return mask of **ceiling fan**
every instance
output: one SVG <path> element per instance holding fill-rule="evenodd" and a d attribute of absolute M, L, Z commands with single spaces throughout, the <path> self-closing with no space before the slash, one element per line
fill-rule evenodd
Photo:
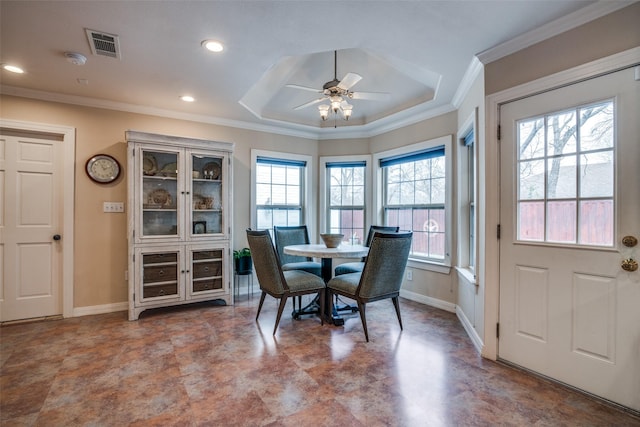
<path fill-rule="evenodd" d="M 350 72 L 346 74 L 342 80 L 337 80 L 337 51 L 334 51 L 334 79 L 325 83 L 321 89 L 314 88 L 293 84 L 287 84 L 286 87 L 314 92 L 323 94 L 323 96 L 298 106 L 293 110 L 299 110 L 324 101 L 329 99 L 331 106 L 321 104 L 318 108 L 323 121 L 327 119 L 330 107 L 335 114 L 342 110 L 343 117 L 346 121 L 351 115 L 353 106 L 348 103 L 346 99 L 365 100 L 383 100 L 389 97 L 389 93 L 375 92 L 355 92 L 350 90 L 363 78 L 358 74 Z"/>

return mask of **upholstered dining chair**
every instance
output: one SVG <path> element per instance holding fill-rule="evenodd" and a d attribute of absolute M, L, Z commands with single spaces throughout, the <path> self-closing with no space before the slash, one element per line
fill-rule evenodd
<path fill-rule="evenodd" d="M 392 299 L 401 330 L 403 329 L 398 299 L 404 272 L 411 246 L 412 232 L 402 232 L 390 234 L 375 232 L 371 242 L 369 253 L 365 262 L 362 272 L 345 274 L 335 277 L 328 282 L 327 289 L 330 295 L 331 309 L 333 310 L 332 295 L 339 295 L 356 300 L 367 343 L 369 340 L 365 308 L 368 303 L 384 299 Z"/>
<path fill-rule="evenodd" d="M 319 298 L 321 324 L 325 323 L 323 318 L 325 295 L 325 284 L 322 278 L 313 274 L 300 270 L 293 270 L 283 271 L 270 235 L 268 231 L 257 231 L 246 229 L 248 243 L 252 253 L 254 267 L 261 291 L 261 296 L 256 317 L 257 322 L 265 299 L 267 294 L 280 300 L 273 333 L 275 335 L 285 306 L 288 298 L 308 294 L 318 294 Z"/>
<path fill-rule="evenodd" d="M 360 272 L 363 270 L 366 257 L 363 257 L 361 261 L 351 262 L 344 263 L 337 266 L 334 270 L 335 276 L 352 273 Z M 399 227 L 389 226 L 383 226 L 371 225 L 368 232 L 366 240 L 365 246 L 369 247 L 372 239 L 375 232 L 396 233 L 399 231 Z"/>
<path fill-rule="evenodd" d="M 283 271 L 294 270 L 300 270 L 308 272 L 318 276 L 322 278 L 321 267 L 321 263 L 313 261 L 313 258 L 286 254 L 284 252 L 284 246 L 303 244 L 309 244 L 308 230 L 305 224 L 300 226 L 274 226 L 274 239 L 276 248 L 281 264 Z"/>

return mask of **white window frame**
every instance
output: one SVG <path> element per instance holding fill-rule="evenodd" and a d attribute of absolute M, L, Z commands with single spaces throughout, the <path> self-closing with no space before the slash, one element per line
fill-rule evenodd
<path fill-rule="evenodd" d="M 256 179 L 257 161 L 258 157 L 264 157 L 278 159 L 306 162 L 305 170 L 301 176 L 304 181 L 301 186 L 303 193 L 301 197 L 302 205 L 302 214 L 301 223 L 307 226 L 310 236 L 315 235 L 315 225 L 313 221 L 312 209 L 313 209 L 311 186 L 313 173 L 313 157 L 308 155 L 304 155 L 263 150 L 253 149 L 251 151 L 251 228 L 256 229 L 257 225 L 256 185 Z"/>
<path fill-rule="evenodd" d="M 457 161 L 458 168 L 457 179 L 457 264 L 458 271 L 466 277 L 469 282 L 476 284 L 478 260 L 478 234 L 479 228 L 478 214 L 479 210 L 478 201 L 478 142 L 479 138 L 478 123 L 479 111 L 476 107 L 473 113 L 469 116 L 458 130 Z M 471 194 L 473 194 L 475 218 L 474 223 L 475 227 L 474 252 L 475 259 L 470 263 L 471 250 L 470 231 L 470 220 L 469 203 Z M 464 137 L 473 131 L 474 139 L 473 145 L 474 175 L 472 180 L 469 174 L 469 156 L 468 149 L 464 144 Z M 470 188 L 470 182 L 474 182 L 474 188 Z"/>
<path fill-rule="evenodd" d="M 351 155 L 347 156 L 324 156 L 319 158 L 319 169 L 320 195 L 319 200 L 320 224 L 320 228 L 324 233 L 328 228 L 329 205 L 328 201 L 330 196 L 329 193 L 330 189 L 327 183 L 327 163 L 354 162 L 366 161 L 365 174 L 365 201 L 364 218 L 365 236 L 362 238 L 366 239 L 366 235 L 369 227 L 372 223 L 371 213 L 372 209 L 368 208 L 371 206 L 372 170 L 372 157 L 369 155 Z"/>
<path fill-rule="evenodd" d="M 375 177 L 373 181 L 373 189 L 374 207 L 371 214 L 374 221 L 379 224 L 383 224 L 384 216 L 383 208 L 384 204 L 384 197 L 383 168 L 380 167 L 380 160 L 388 157 L 406 155 L 417 151 L 421 151 L 443 146 L 445 150 L 445 218 L 446 222 L 445 243 L 445 252 L 443 261 L 428 260 L 409 257 L 408 266 L 415 268 L 434 271 L 449 274 L 451 266 L 451 254 L 453 229 L 452 216 L 452 198 L 453 158 L 452 146 L 453 134 L 444 136 L 373 154 L 373 160 L 372 165 L 375 172 Z"/>

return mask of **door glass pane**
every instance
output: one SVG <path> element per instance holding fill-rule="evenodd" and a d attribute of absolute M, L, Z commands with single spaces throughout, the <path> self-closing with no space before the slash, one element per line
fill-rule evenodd
<path fill-rule="evenodd" d="M 566 198 L 576 198 L 576 155 L 569 155 L 571 156 L 554 157 L 548 160 L 547 169 L 548 173 L 547 182 L 547 196 L 549 199 Z"/>
<path fill-rule="evenodd" d="M 613 102 L 607 102 L 586 107 L 580 109 L 580 147 L 581 151 L 585 151 L 604 148 L 612 148 L 614 144 L 613 117 Z"/>
<path fill-rule="evenodd" d="M 177 178 L 178 170 L 178 153 L 164 152 L 142 150 L 143 173 L 142 198 L 142 236 L 160 236 L 164 235 L 173 236 L 178 234 Z"/>
<path fill-rule="evenodd" d="M 614 241 L 613 234 L 613 226 L 614 222 L 613 217 L 613 200 L 589 200 L 580 203 L 580 218 L 579 243 L 587 245 L 601 245 L 612 246 Z"/>
<path fill-rule="evenodd" d="M 518 123 L 519 170 L 518 181 L 518 239 L 526 241 L 547 241 L 557 243 L 613 246 L 614 240 L 612 235 L 615 228 L 613 211 L 615 188 L 614 146 L 615 142 L 613 101 L 603 101 L 569 110 L 548 114 L 542 117 L 524 120 Z M 603 230 L 601 236 L 593 230 Z M 541 132 L 543 121 L 545 132 Z"/>
<path fill-rule="evenodd" d="M 532 120 L 525 120 L 520 122 L 518 126 L 519 159 L 522 160 L 544 157 L 544 118 L 537 118 Z"/>
<path fill-rule="evenodd" d="M 518 208 L 518 240 L 531 241 L 544 241 L 544 222 L 545 218 L 544 211 L 544 202 L 520 202 Z"/>
<path fill-rule="evenodd" d="M 554 201 L 547 204 L 547 241 L 566 243 L 576 243 L 576 205 L 575 201 Z"/>
<path fill-rule="evenodd" d="M 547 156 L 553 156 L 563 154 L 576 153 L 576 131 L 577 127 L 575 110 L 568 112 L 561 112 L 547 116 Z"/>
<path fill-rule="evenodd" d="M 222 157 L 198 155 L 192 155 L 191 162 L 192 166 L 191 177 L 191 196 L 192 222 L 189 232 L 194 235 L 203 234 L 215 234 L 222 233 L 222 184 L 224 179 Z"/>
<path fill-rule="evenodd" d="M 532 161 L 524 161 L 520 162 L 519 181 L 519 197 L 521 200 L 540 199 L 544 198 L 544 176 L 544 161 L 540 160 L 534 160 Z"/>
<path fill-rule="evenodd" d="M 606 151 L 587 154 L 583 155 L 580 160 L 581 180 L 580 197 L 613 197 L 614 183 L 613 151 Z"/>

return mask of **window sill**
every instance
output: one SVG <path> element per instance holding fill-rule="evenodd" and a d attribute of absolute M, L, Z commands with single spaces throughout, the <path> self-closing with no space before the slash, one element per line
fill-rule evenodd
<path fill-rule="evenodd" d="M 475 286 L 478 286 L 477 280 L 475 275 L 469 268 L 461 267 L 455 267 L 456 270 L 459 276 L 465 280 L 467 282 Z"/>
<path fill-rule="evenodd" d="M 409 267 L 422 270 L 435 272 L 445 274 L 450 274 L 451 270 L 451 267 L 447 265 L 424 261 L 421 260 L 409 259 L 407 263 L 407 267 Z"/>

